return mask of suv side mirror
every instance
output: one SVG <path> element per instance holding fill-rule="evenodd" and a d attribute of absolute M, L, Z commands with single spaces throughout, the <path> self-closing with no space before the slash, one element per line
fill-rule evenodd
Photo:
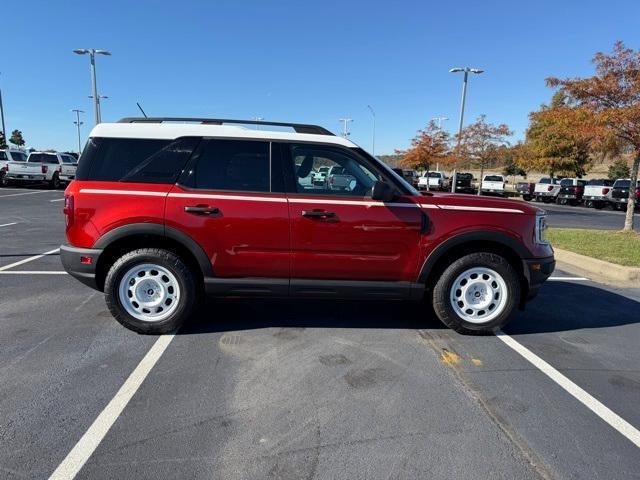
<path fill-rule="evenodd" d="M 392 187 L 388 183 L 378 180 L 373 184 L 372 195 L 372 200 L 379 200 L 383 202 L 389 202 L 393 201 L 395 196 Z"/>

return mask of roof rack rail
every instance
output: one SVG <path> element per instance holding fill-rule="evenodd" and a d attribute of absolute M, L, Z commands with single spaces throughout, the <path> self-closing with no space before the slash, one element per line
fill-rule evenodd
<path fill-rule="evenodd" d="M 315 125 L 283 122 L 276 122 L 257 120 L 222 119 L 206 118 L 176 117 L 127 117 L 119 120 L 118 123 L 152 123 L 175 122 L 189 122 L 213 125 L 234 124 L 261 125 L 270 126 L 291 127 L 297 133 L 307 134 L 328 135 L 334 136 L 336 135 L 323 127 Z"/>

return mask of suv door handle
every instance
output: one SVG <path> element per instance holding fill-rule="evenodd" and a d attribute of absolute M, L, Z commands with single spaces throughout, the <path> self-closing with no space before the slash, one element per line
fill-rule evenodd
<path fill-rule="evenodd" d="M 302 216 L 306 217 L 324 219 L 333 218 L 337 215 L 333 212 L 322 210 L 303 210 L 301 213 Z"/>
<path fill-rule="evenodd" d="M 220 209 L 216 207 L 212 207 L 205 205 L 198 205 L 194 206 L 184 206 L 184 212 L 199 215 L 216 215 L 220 213 Z"/>

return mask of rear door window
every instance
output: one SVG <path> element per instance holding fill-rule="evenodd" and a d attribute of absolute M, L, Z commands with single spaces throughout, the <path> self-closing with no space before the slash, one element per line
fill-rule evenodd
<path fill-rule="evenodd" d="M 76 176 L 79 180 L 88 180 L 149 183 L 175 183 L 198 143 L 201 139 L 193 137 L 186 137 L 174 140 L 160 139 L 100 138 L 90 138 L 78 162 L 78 168 Z"/>
<path fill-rule="evenodd" d="M 252 192 L 271 192 L 271 176 L 270 143 L 262 141 L 205 139 L 196 153 L 185 179 L 181 182 L 184 186 L 197 189 Z"/>

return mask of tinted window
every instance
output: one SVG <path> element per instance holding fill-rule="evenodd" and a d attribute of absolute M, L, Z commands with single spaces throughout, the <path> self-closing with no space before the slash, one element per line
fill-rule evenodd
<path fill-rule="evenodd" d="M 630 186 L 630 180 L 616 180 L 614 184 L 614 187 L 617 188 L 629 188 Z"/>
<path fill-rule="evenodd" d="M 572 186 L 573 184 L 573 180 L 571 179 L 562 179 L 560 183 L 561 186 Z"/>
<path fill-rule="evenodd" d="M 547 184 L 551 183 L 551 179 L 549 178 L 543 178 L 538 182 L 541 184 Z"/>
<path fill-rule="evenodd" d="M 32 153 L 28 158 L 28 162 L 43 163 L 53 163 L 57 164 L 58 162 L 57 156 L 54 154 L 36 153 Z"/>
<path fill-rule="evenodd" d="M 199 189 L 218 190 L 264 192 L 270 192 L 270 159 L 268 142 L 237 140 L 221 140 L 211 139 L 204 140 L 194 159 L 195 163 L 185 182 L 186 186 Z"/>
<path fill-rule="evenodd" d="M 61 156 L 63 164 L 64 163 L 74 163 L 76 162 L 75 158 L 72 157 L 67 155 L 63 155 Z"/>
<path fill-rule="evenodd" d="M 609 186 L 613 185 L 613 181 L 612 180 L 604 179 L 594 179 L 589 181 L 588 181 L 587 185 L 596 186 Z"/>
<path fill-rule="evenodd" d="M 200 139 L 189 137 L 175 140 L 157 139 L 97 138 L 90 138 L 80 158 L 77 174 L 78 180 L 121 181 L 147 183 L 174 183 L 184 167 Z"/>
<path fill-rule="evenodd" d="M 12 153 L 12 157 L 14 160 L 15 161 L 21 161 L 23 162 L 27 160 L 28 156 L 24 153 L 19 152 L 17 153 L 13 152 L 15 153 Z"/>
<path fill-rule="evenodd" d="M 502 182 L 503 181 L 503 177 L 499 176 L 487 176 L 486 175 L 485 180 L 486 181 Z"/>
<path fill-rule="evenodd" d="M 5 151 L 0 151 L 0 160 L 8 160 L 7 155 Z"/>

